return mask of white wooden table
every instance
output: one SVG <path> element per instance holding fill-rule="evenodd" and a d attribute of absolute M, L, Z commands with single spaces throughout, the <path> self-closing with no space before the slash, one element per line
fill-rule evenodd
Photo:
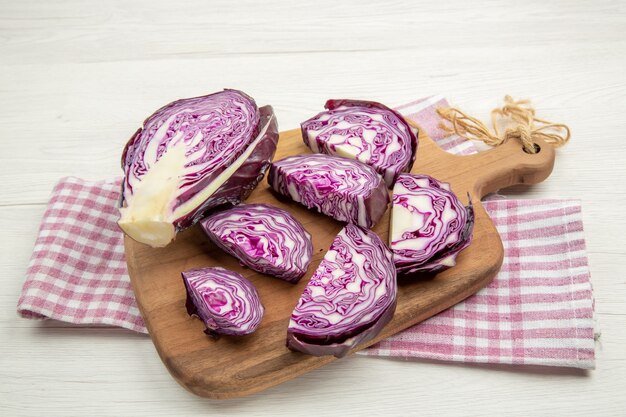
<path fill-rule="evenodd" d="M 471 5 L 462 0 L 421 2 L 314 1 L 302 2 L 164 1 L 0 0 L 0 416 L 58 416 L 329 415 L 626 415 L 626 222 L 624 218 L 626 202 L 626 3 L 528 0 L 507 2 L 481 1 Z M 26 267 L 49 192 L 58 178 L 69 174 L 93 180 L 120 175 L 118 160 L 123 145 L 147 114 L 173 99 L 214 92 L 224 87 L 239 88 L 275 108 L 282 129 L 289 129 L 319 110 L 328 97 L 369 98 L 396 105 L 427 95 L 444 94 L 471 114 L 483 116 L 507 94 L 532 98 L 542 116 L 572 126 L 572 143 L 559 152 L 556 169 L 548 181 L 532 188 L 508 191 L 513 197 L 564 197 L 581 199 L 601 333 L 596 371 L 444 364 L 351 357 L 257 395 L 232 401 L 212 401 L 195 397 L 174 383 L 157 356 L 149 338 L 118 329 L 70 327 L 56 322 L 34 322 L 17 318 L 15 308 Z"/>

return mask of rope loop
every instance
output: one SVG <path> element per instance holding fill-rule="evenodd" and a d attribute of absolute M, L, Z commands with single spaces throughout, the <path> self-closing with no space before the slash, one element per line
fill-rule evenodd
<path fill-rule="evenodd" d="M 525 151 L 532 154 L 536 153 L 538 148 L 534 145 L 536 140 L 540 139 L 556 147 L 560 147 L 569 141 L 571 134 L 569 127 L 565 124 L 555 123 L 536 117 L 535 111 L 529 100 L 515 100 L 507 94 L 504 99 L 504 105 L 491 111 L 491 129 L 478 119 L 468 115 L 457 108 L 438 108 L 437 113 L 449 124 L 440 123 L 440 127 L 449 132 L 471 140 L 481 141 L 491 146 L 498 146 L 508 140 L 513 139 L 520 141 Z M 504 126 L 504 133 L 500 131 L 500 126 Z"/>

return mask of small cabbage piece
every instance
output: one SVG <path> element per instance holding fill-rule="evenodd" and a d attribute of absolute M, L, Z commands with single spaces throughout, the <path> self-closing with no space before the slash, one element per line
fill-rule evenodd
<path fill-rule="evenodd" d="M 219 267 L 209 267 L 190 270 L 182 273 L 182 276 L 187 293 L 186 309 L 189 315 L 199 317 L 206 326 L 205 333 L 212 336 L 223 335 L 244 335 L 252 333 L 258 328 L 264 313 L 264 309 L 260 301 L 258 293 L 253 284 L 238 273 Z"/>
<path fill-rule="evenodd" d="M 242 264 L 253 270 L 280 278 L 293 283 L 297 282 L 305 273 L 311 261 L 313 247 L 310 234 L 305 230 L 301 223 L 286 211 L 276 207 L 264 204 L 248 204 L 234 207 L 211 215 L 200 222 L 202 228 L 212 242 L 226 252 L 240 260 Z"/>
<path fill-rule="evenodd" d="M 192 225 L 202 218 L 209 209 L 228 203 L 237 204 L 246 198 L 262 178 L 274 155 L 278 139 L 278 128 L 272 108 L 268 105 L 259 109 L 252 98 L 237 90 L 225 90 L 208 96 L 178 100 L 158 110 L 148 118 L 127 144 L 122 155 L 122 165 L 125 176 L 122 185 L 119 226 L 128 235 L 137 241 L 156 247 L 165 246 L 172 240 L 177 232 Z"/>
<path fill-rule="evenodd" d="M 292 314 L 288 329 L 287 345 L 290 349 L 317 356 L 328 355 L 342 357 L 351 349 L 374 338 L 391 319 L 395 311 L 397 291 L 396 272 L 392 259 L 392 254 L 376 233 L 348 223 L 337 236 L 306 287 Z"/>
<path fill-rule="evenodd" d="M 399 275 L 407 275 L 420 272 L 432 273 L 442 271 L 455 265 L 457 254 L 470 245 L 474 221 L 474 214 L 471 198 L 468 206 L 464 207 L 447 183 L 441 182 L 427 175 L 400 174 L 393 189 L 390 235 L 390 246 L 393 253 L 393 258 Z"/>
<path fill-rule="evenodd" d="M 273 190 L 309 208 L 313 208 L 320 212 L 337 220 L 356 224 L 370 229 L 385 213 L 389 199 L 388 191 L 382 179 L 373 168 L 358 161 L 320 154 L 309 154 L 289 157 L 273 163 L 270 168 L 268 176 L 268 181 Z"/>
<path fill-rule="evenodd" d="M 301 128 L 304 142 L 313 152 L 334 155 L 358 160 L 372 166 L 382 175 L 387 187 L 391 188 L 398 174 L 410 171 L 414 161 L 418 143 L 418 129 L 412 126 L 397 112 L 380 103 L 367 101 L 340 99 L 342 100 L 328 100 L 325 105 L 326 111 L 320 113 L 301 124 Z"/>

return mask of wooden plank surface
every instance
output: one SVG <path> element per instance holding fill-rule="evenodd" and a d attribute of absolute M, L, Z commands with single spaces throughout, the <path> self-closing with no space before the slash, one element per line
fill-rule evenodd
<path fill-rule="evenodd" d="M 385 4 L 362 1 L 320 1 L 302 5 L 271 0 L 262 2 L 144 1 L 0 1 L 0 231 L 0 414 L 14 416 L 110 416 L 271 415 L 357 416 L 366 414 L 437 415 L 623 415 L 626 399 L 622 394 L 626 381 L 626 279 L 626 221 L 624 217 L 626 165 L 626 101 L 626 9 L 622 1 L 453 1 L 433 3 L 402 1 Z M 119 174 L 119 150 L 146 115 L 170 100 L 225 88 L 239 87 L 277 110 L 282 131 L 297 127 L 299 122 L 318 111 L 329 96 L 371 98 L 395 106 L 430 94 L 443 94 L 465 110 L 484 119 L 505 93 L 533 99 L 541 116 L 571 125 L 573 141 L 559 152 L 551 179 L 535 187 L 515 187 L 505 193 L 516 198 L 572 198 L 582 200 L 585 231 L 600 328 L 597 368 L 594 372 L 396 361 L 351 356 L 255 396 L 225 403 L 197 398 L 179 387 L 166 372 L 149 339 L 123 330 L 96 328 L 71 329 L 62 324 L 29 322 L 15 317 L 15 306 L 46 199 L 56 179 L 66 174 L 95 180 Z"/>

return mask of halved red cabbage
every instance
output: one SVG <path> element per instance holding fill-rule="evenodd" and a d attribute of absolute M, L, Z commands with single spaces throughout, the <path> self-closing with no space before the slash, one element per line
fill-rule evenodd
<path fill-rule="evenodd" d="M 205 333 L 214 336 L 219 334 L 228 335 L 245 335 L 253 332 L 258 328 L 264 313 L 264 309 L 260 301 L 258 293 L 253 284 L 238 273 L 219 267 L 193 269 L 182 273 L 183 279 L 187 293 L 186 307 L 188 314 L 198 316 L 206 325 Z"/>
<path fill-rule="evenodd" d="M 337 220 L 357 224 L 364 227 L 371 228 L 385 212 L 389 201 L 388 191 L 382 179 L 373 168 L 358 161 L 320 154 L 311 154 L 288 157 L 272 163 L 268 176 L 268 181 L 273 190 L 307 207 L 312 208 Z"/>
<path fill-rule="evenodd" d="M 395 311 L 397 290 L 396 275 L 391 253 L 379 236 L 371 230 L 348 224 L 337 236 L 306 287 L 292 314 L 288 329 L 287 345 L 290 349 L 317 356 L 330 355 L 341 357 L 357 345 L 373 339 L 391 319 Z"/>
<path fill-rule="evenodd" d="M 311 235 L 307 232 L 299 221 L 286 211 L 276 207 L 264 204 L 248 204 L 237 206 L 211 215 L 200 222 L 202 228 L 207 235 L 215 244 L 226 252 L 240 260 L 242 264 L 253 270 L 280 278 L 293 283 L 297 282 L 305 273 L 311 261 L 312 251 Z"/>
<path fill-rule="evenodd" d="M 158 110 L 144 122 L 144 127 L 138 130 L 127 144 L 122 155 L 122 165 L 125 176 L 122 186 L 119 224 L 123 231 L 135 240 L 153 246 L 165 246 L 172 240 L 177 232 L 197 222 L 209 209 L 227 203 L 236 204 L 247 197 L 262 178 L 275 152 L 278 139 L 278 128 L 272 108 L 268 106 L 258 109 L 253 99 L 242 92 L 235 90 L 225 90 L 208 96 L 178 100 Z"/>
<path fill-rule="evenodd" d="M 358 160 L 372 166 L 382 175 L 387 187 L 391 187 L 399 173 L 410 171 L 414 161 L 418 143 L 418 129 L 412 126 L 397 112 L 380 103 L 369 101 L 340 99 L 342 100 L 328 100 L 325 105 L 326 111 L 320 113 L 301 124 L 301 128 L 304 142 L 313 152 L 334 155 Z"/>
<path fill-rule="evenodd" d="M 471 198 L 468 206 L 464 207 L 447 183 L 441 182 L 427 175 L 400 174 L 393 189 L 391 227 L 390 225 L 390 246 L 393 253 L 393 257 L 399 276 L 421 272 L 438 272 L 456 265 L 456 256 L 470 244 L 474 221 L 474 215 Z"/>

